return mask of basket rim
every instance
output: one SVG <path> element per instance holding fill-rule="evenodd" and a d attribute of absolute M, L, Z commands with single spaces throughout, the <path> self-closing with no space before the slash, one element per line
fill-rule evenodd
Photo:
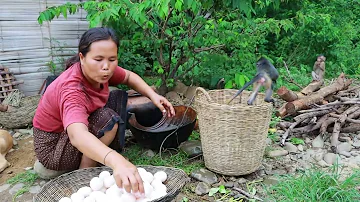
<path fill-rule="evenodd" d="M 107 166 L 102 166 L 100 167 L 92 167 L 79 169 L 68 172 L 61 175 L 57 177 L 50 180 L 43 185 L 42 186 L 38 193 L 36 194 L 32 197 L 32 201 L 35 201 L 36 197 L 45 189 L 52 183 L 57 180 L 61 178 L 65 178 L 69 175 L 70 175 L 83 172 L 90 172 L 96 170 L 103 170 L 103 169 L 107 170 L 111 170 L 113 169 Z M 139 167 L 145 168 L 148 167 L 162 169 L 167 169 L 180 172 L 184 174 L 184 177 L 187 177 L 184 180 L 185 183 L 190 181 L 191 179 L 185 171 L 181 169 L 172 167 L 162 166 L 157 166 L 140 164 L 134 166 Z"/>
<path fill-rule="evenodd" d="M 212 101 L 212 102 L 200 100 L 199 97 L 206 97 L 206 95 L 204 93 L 200 92 L 198 93 L 196 94 L 195 99 L 195 104 L 197 101 L 197 103 L 205 105 L 210 106 L 213 108 L 220 109 L 234 110 L 235 109 L 270 109 L 270 111 L 272 107 L 272 103 L 264 102 L 263 102 L 260 104 L 256 104 L 250 105 L 243 103 L 238 103 L 230 105 L 217 103 L 218 102 Z M 238 90 L 236 89 L 215 89 L 211 90 L 207 90 L 207 92 L 211 93 L 215 92 L 224 91 L 232 91 L 236 92 Z M 258 95 L 260 95 L 264 96 L 266 94 L 262 92 L 259 92 Z M 243 92 L 251 93 L 253 91 L 244 90 Z M 203 94 L 201 95 L 199 95 L 199 93 Z"/>

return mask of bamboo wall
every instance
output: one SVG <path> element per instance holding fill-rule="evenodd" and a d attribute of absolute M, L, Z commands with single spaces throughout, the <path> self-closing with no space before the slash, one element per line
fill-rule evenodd
<path fill-rule="evenodd" d="M 78 3 L 80 0 L 0 0 L 0 64 L 10 69 L 17 80 L 22 80 L 25 82 L 16 87 L 26 95 L 33 95 L 38 94 L 41 87 L 47 76 L 52 75 L 47 64 L 51 61 L 60 66 L 61 61 L 71 56 L 77 52 L 77 45 L 81 36 L 88 28 L 88 24 L 86 21 L 86 11 L 80 10 L 76 15 L 68 15 L 68 19 L 64 19 L 61 15 L 50 22 L 45 22 L 40 26 L 37 21 L 40 12 L 51 6 L 63 4 L 67 2 Z"/>

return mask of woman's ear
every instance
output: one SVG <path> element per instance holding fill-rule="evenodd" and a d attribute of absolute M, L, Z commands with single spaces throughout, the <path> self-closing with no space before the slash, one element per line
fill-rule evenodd
<path fill-rule="evenodd" d="M 84 55 L 81 53 L 79 53 L 79 55 L 80 63 L 83 64 L 84 59 Z"/>

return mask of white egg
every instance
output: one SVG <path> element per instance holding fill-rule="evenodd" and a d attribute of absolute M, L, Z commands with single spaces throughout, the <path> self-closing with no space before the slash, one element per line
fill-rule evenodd
<path fill-rule="evenodd" d="M 102 189 L 103 187 L 103 180 L 98 177 L 94 177 L 90 182 L 90 186 L 93 191 L 98 191 Z"/>
<path fill-rule="evenodd" d="M 103 180 L 107 177 L 109 177 L 111 175 L 110 172 L 106 171 L 102 171 L 99 175 L 99 178 Z"/>
<path fill-rule="evenodd" d="M 154 189 L 153 188 L 150 184 L 151 183 L 145 182 L 142 184 L 144 185 L 145 197 L 150 198 L 151 195 Z"/>
<path fill-rule="evenodd" d="M 83 202 L 96 202 L 96 200 L 93 196 L 89 196 L 85 198 Z"/>
<path fill-rule="evenodd" d="M 167 174 L 163 171 L 159 171 L 155 173 L 154 176 L 155 179 L 158 179 L 162 182 L 166 181 L 167 177 Z"/>
<path fill-rule="evenodd" d="M 144 168 L 138 167 L 137 169 L 139 173 L 143 173 L 147 172 Z"/>
<path fill-rule="evenodd" d="M 114 196 L 119 196 L 119 197 L 123 194 L 122 190 L 117 187 L 111 186 L 111 187 L 107 189 L 105 193 L 107 194 L 105 195 Z"/>
<path fill-rule="evenodd" d="M 82 187 L 76 192 L 84 196 L 84 198 L 88 196 L 89 196 L 92 191 L 92 189 L 90 187 L 87 186 L 83 187 Z"/>
<path fill-rule="evenodd" d="M 110 189 L 111 188 L 112 189 L 116 189 L 120 194 L 121 192 L 121 194 L 125 192 L 125 189 L 121 188 L 118 187 L 116 183 L 109 188 Z"/>
<path fill-rule="evenodd" d="M 154 188 L 159 185 L 164 184 L 160 181 L 161 180 L 156 178 L 151 182 L 151 186 L 155 187 Z"/>
<path fill-rule="evenodd" d="M 127 202 L 136 202 L 136 200 L 135 196 L 129 193 L 125 192 L 126 193 L 122 194 L 121 199 L 122 201 Z"/>
<path fill-rule="evenodd" d="M 167 194 L 166 191 L 153 191 L 151 196 L 151 200 L 159 199 L 160 198 L 166 195 Z"/>
<path fill-rule="evenodd" d="M 154 177 L 152 174 L 153 173 L 147 172 L 143 173 L 139 173 L 143 181 L 145 181 L 149 183 L 151 183 L 153 181 Z"/>
<path fill-rule="evenodd" d="M 140 198 L 135 201 L 137 202 L 149 202 L 152 200 L 149 198 Z"/>
<path fill-rule="evenodd" d="M 84 200 L 84 196 L 81 194 L 77 193 L 73 193 L 71 196 L 71 201 L 74 202 L 82 202 Z"/>
<path fill-rule="evenodd" d="M 167 192 L 167 187 L 163 184 L 156 184 L 154 188 L 154 191 L 157 192 Z"/>
<path fill-rule="evenodd" d="M 68 197 L 64 197 L 60 199 L 59 202 L 72 202 L 72 200 Z"/>
<path fill-rule="evenodd" d="M 112 186 L 114 183 L 115 185 L 115 179 L 112 174 L 111 176 L 105 177 L 104 182 L 104 187 L 108 188 Z"/>
<path fill-rule="evenodd" d="M 90 194 L 90 198 L 91 197 L 95 198 L 96 202 L 99 198 L 99 200 L 104 197 L 105 193 L 104 193 L 100 191 L 94 191 Z"/>
<path fill-rule="evenodd" d="M 99 191 L 103 192 L 104 194 L 106 192 L 107 188 L 106 187 L 102 187 Z"/>

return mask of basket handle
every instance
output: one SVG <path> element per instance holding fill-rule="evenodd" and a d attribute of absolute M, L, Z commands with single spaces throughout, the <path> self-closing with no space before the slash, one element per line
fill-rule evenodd
<path fill-rule="evenodd" d="M 196 89 L 196 93 L 195 94 L 197 95 L 199 90 L 200 91 L 207 97 L 207 98 L 209 102 L 213 102 L 210 96 L 207 91 L 203 88 L 201 87 L 197 87 Z"/>

